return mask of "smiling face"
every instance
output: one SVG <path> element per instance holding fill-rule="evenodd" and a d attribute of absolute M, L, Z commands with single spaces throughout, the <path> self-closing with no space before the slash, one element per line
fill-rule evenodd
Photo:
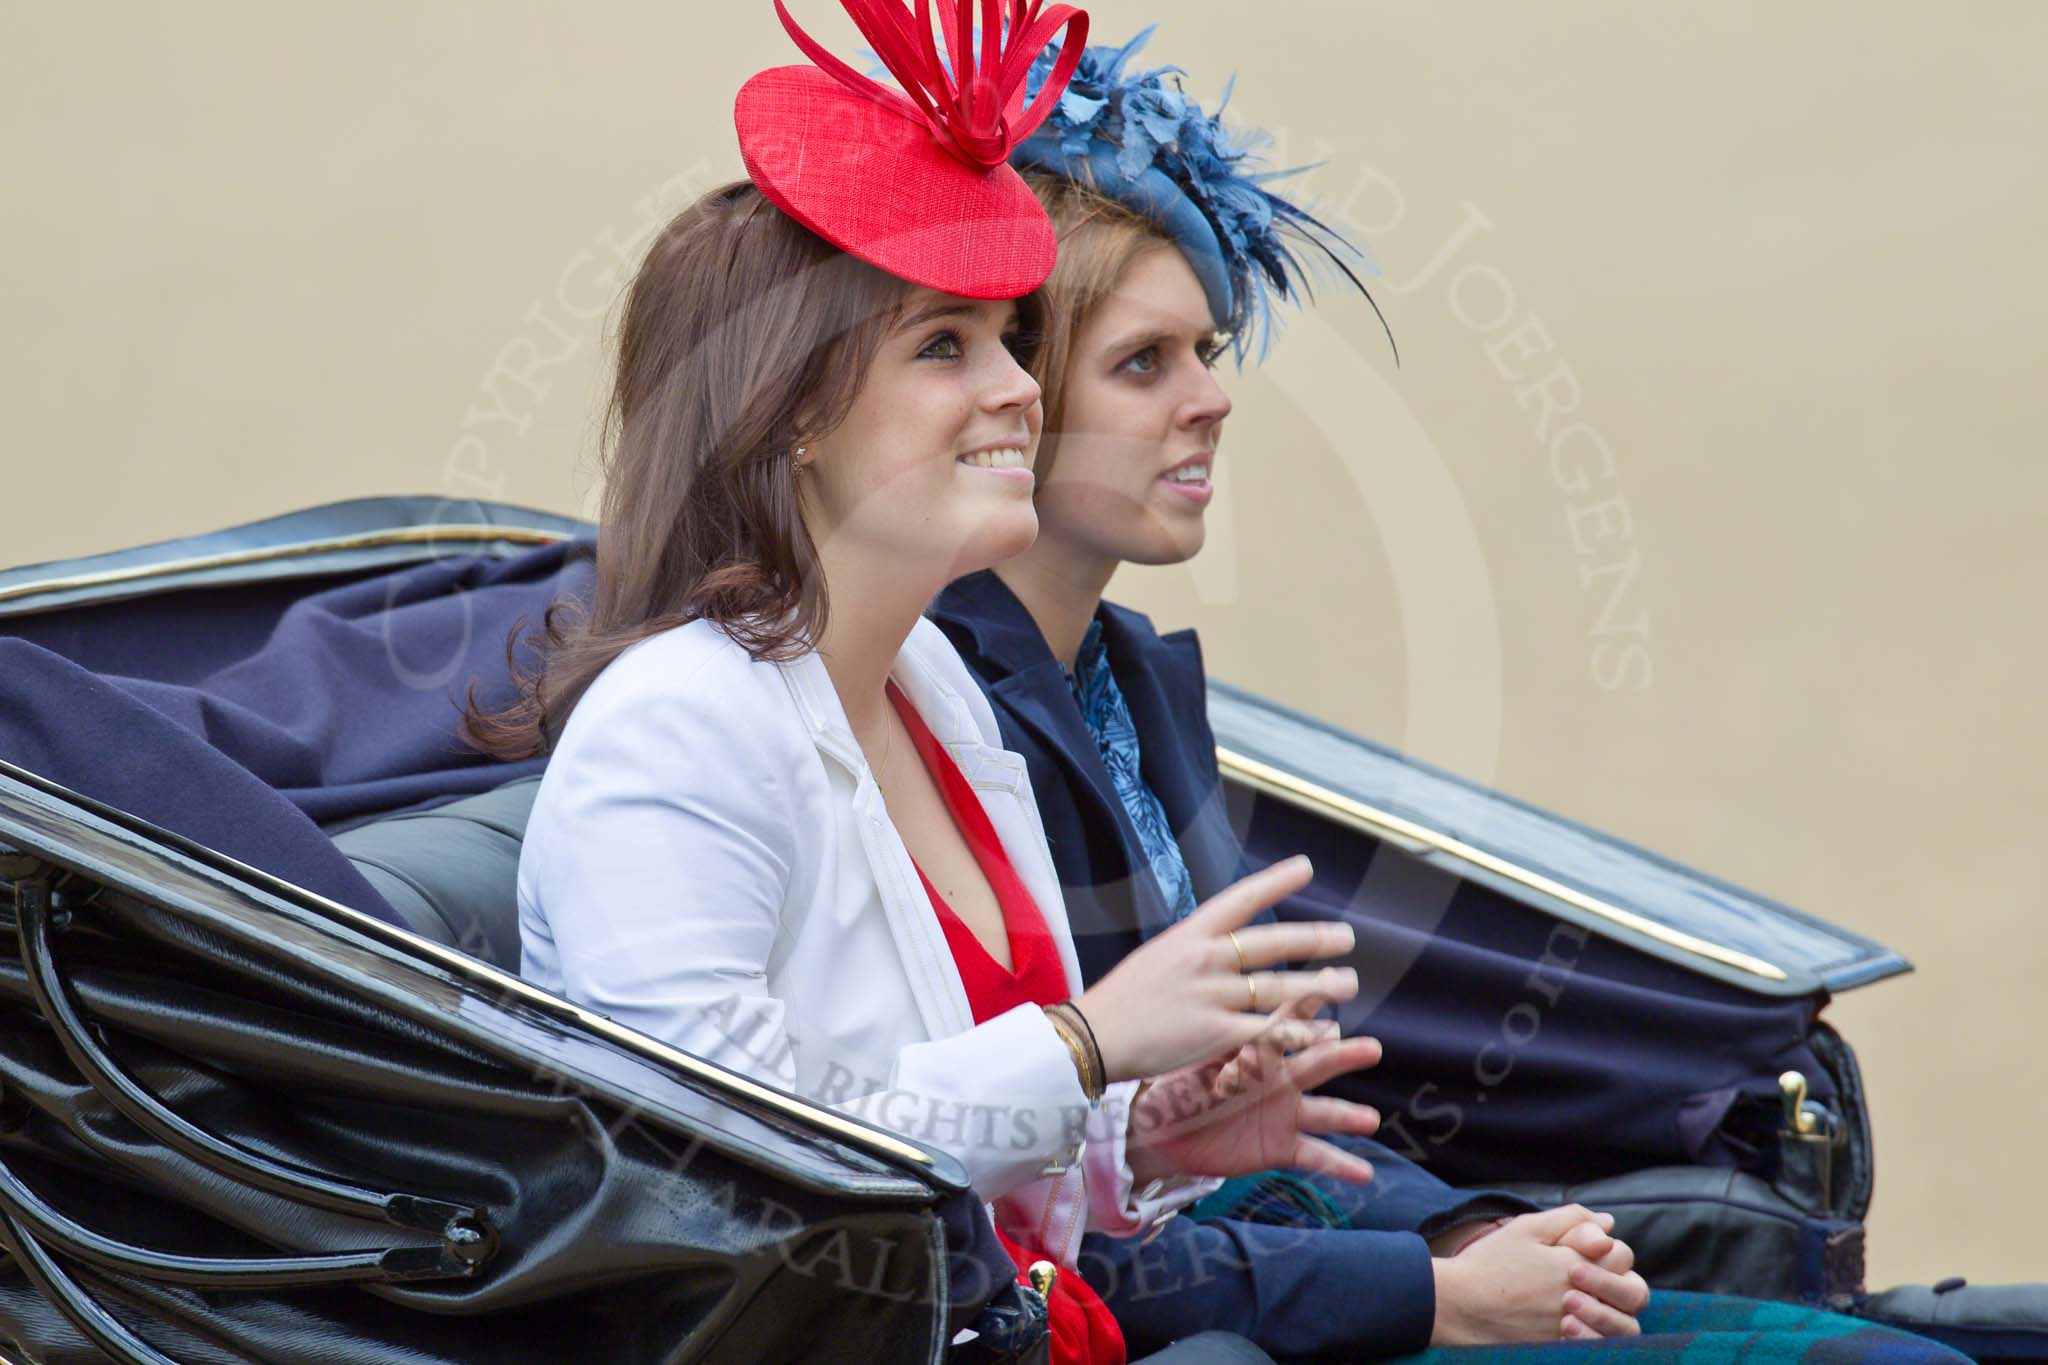
<path fill-rule="evenodd" d="M 1181 252 L 1162 244 L 1137 254 L 1116 284 L 1086 314 L 1072 339 L 1062 376 L 1053 455 L 1040 483 L 1037 501 L 1040 529 L 1035 557 L 1072 556 L 1079 562 L 1177 563 L 1192 557 L 1205 541 L 1204 512 L 1214 493 L 1211 480 L 1222 424 L 1232 407 L 1211 369 L 1225 343 L 1215 333 L 1203 289 Z"/>
<path fill-rule="evenodd" d="M 966 300 L 921 288 L 912 291 L 882 342 L 848 414 L 830 432 L 808 442 L 800 482 L 804 520 L 827 565 L 860 563 L 936 587 L 1028 548 L 1037 530 L 1032 467 L 1041 426 L 1040 388 L 1018 359 L 1027 350 L 1017 302 Z"/>

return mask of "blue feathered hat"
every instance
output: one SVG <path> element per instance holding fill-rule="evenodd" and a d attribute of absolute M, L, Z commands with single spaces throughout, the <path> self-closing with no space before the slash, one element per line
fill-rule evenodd
<path fill-rule="evenodd" d="M 1306 251 L 1319 254 L 1372 301 L 1360 278 L 1380 273 L 1367 251 L 1266 186 L 1299 171 L 1258 169 L 1269 136 L 1256 130 L 1232 133 L 1220 120 L 1231 94 L 1228 84 L 1215 114 L 1206 114 L 1181 89 L 1182 68 L 1167 66 L 1131 74 L 1125 69 L 1156 28 L 1149 25 L 1123 46 L 1086 46 L 1065 92 L 1039 129 L 1010 153 L 1012 166 L 1048 170 L 1088 186 L 1151 220 L 1175 241 L 1191 264 L 1205 292 L 1217 329 L 1229 333 L 1240 365 L 1251 337 L 1256 334 L 1262 359 L 1274 324 L 1273 297 L 1295 301 L 1309 293 Z M 1025 85 L 1032 98 L 1052 72 L 1059 48 L 1049 46 L 1035 61 Z"/>

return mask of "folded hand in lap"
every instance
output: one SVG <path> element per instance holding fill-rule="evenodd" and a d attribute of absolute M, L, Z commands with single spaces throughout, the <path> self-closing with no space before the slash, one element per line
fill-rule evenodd
<path fill-rule="evenodd" d="M 1433 1261 L 1439 1293 L 1433 1345 L 1500 1344 L 1638 1334 L 1636 1316 L 1648 1302 L 1648 1286 L 1633 1270 L 1633 1250 L 1611 1236 L 1612 1216 L 1571 1205 L 1509 1219 L 1468 1239 L 1451 1256 Z"/>

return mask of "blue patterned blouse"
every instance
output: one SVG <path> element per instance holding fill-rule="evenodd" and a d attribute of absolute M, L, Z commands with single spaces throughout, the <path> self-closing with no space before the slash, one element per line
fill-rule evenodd
<path fill-rule="evenodd" d="M 1196 907 L 1192 879 L 1160 801 L 1143 780 L 1138 736 L 1130 712 L 1109 665 L 1099 618 L 1088 627 L 1069 681 L 1120 800 L 1135 827 L 1154 876 L 1176 920 L 1187 917 Z"/>

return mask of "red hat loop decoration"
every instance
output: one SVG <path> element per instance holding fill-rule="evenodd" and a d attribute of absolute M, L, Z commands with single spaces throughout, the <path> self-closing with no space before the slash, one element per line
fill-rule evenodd
<path fill-rule="evenodd" d="M 1021 0 L 919 0 L 914 13 L 905 0 L 840 0 L 900 90 L 862 76 L 799 28 L 782 0 L 773 0 L 782 25 L 813 66 L 778 67 L 759 73 L 742 87 L 734 108 L 742 155 L 754 183 L 774 205 L 836 246 L 906 280 L 944 292 L 974 298 L 1014 298 L 1042 285 L 1056 257 L 1056 239 L 1049 220 L 1007 158 L 1050 114 L 1085 50 L 1088 16 L 1072 5 Z M 1057 36 L 1062 40 L 1050 77 L 1026 106 L 1026 85 L 1033 63 Z"/>
<path fill-rule="evenodd" d="M 974 0 L 940 0 L 939 19 L 945 35 L 946 57 L 942 61 L 933 35 L 932 0 L 921 0 L 915 17 L 899 0 L 842 0 L 843 5 L 879 59 L 902 88 L 901 94 L 861 75 L 827 51 L 796 24 L 782 0 L 774 0 L 782 25 L 806 56 L 850 90 L 924 122 L 938 141 L 971 165 L 987 168 L 1007 161 L 1009 153 L 1043 122 L 1074 72 L 1085 47 L 1088 15 L 1069 4 L 1055 5 L 1041 13 L 1042 0 L 980 0 L 979 51 L 975 50 Z M 1006 118 L 1022 95 L 1032 63 L 1064 26 L 1068 29 L 1050 77 L 1031 104 L 1014 122 Z"/>

